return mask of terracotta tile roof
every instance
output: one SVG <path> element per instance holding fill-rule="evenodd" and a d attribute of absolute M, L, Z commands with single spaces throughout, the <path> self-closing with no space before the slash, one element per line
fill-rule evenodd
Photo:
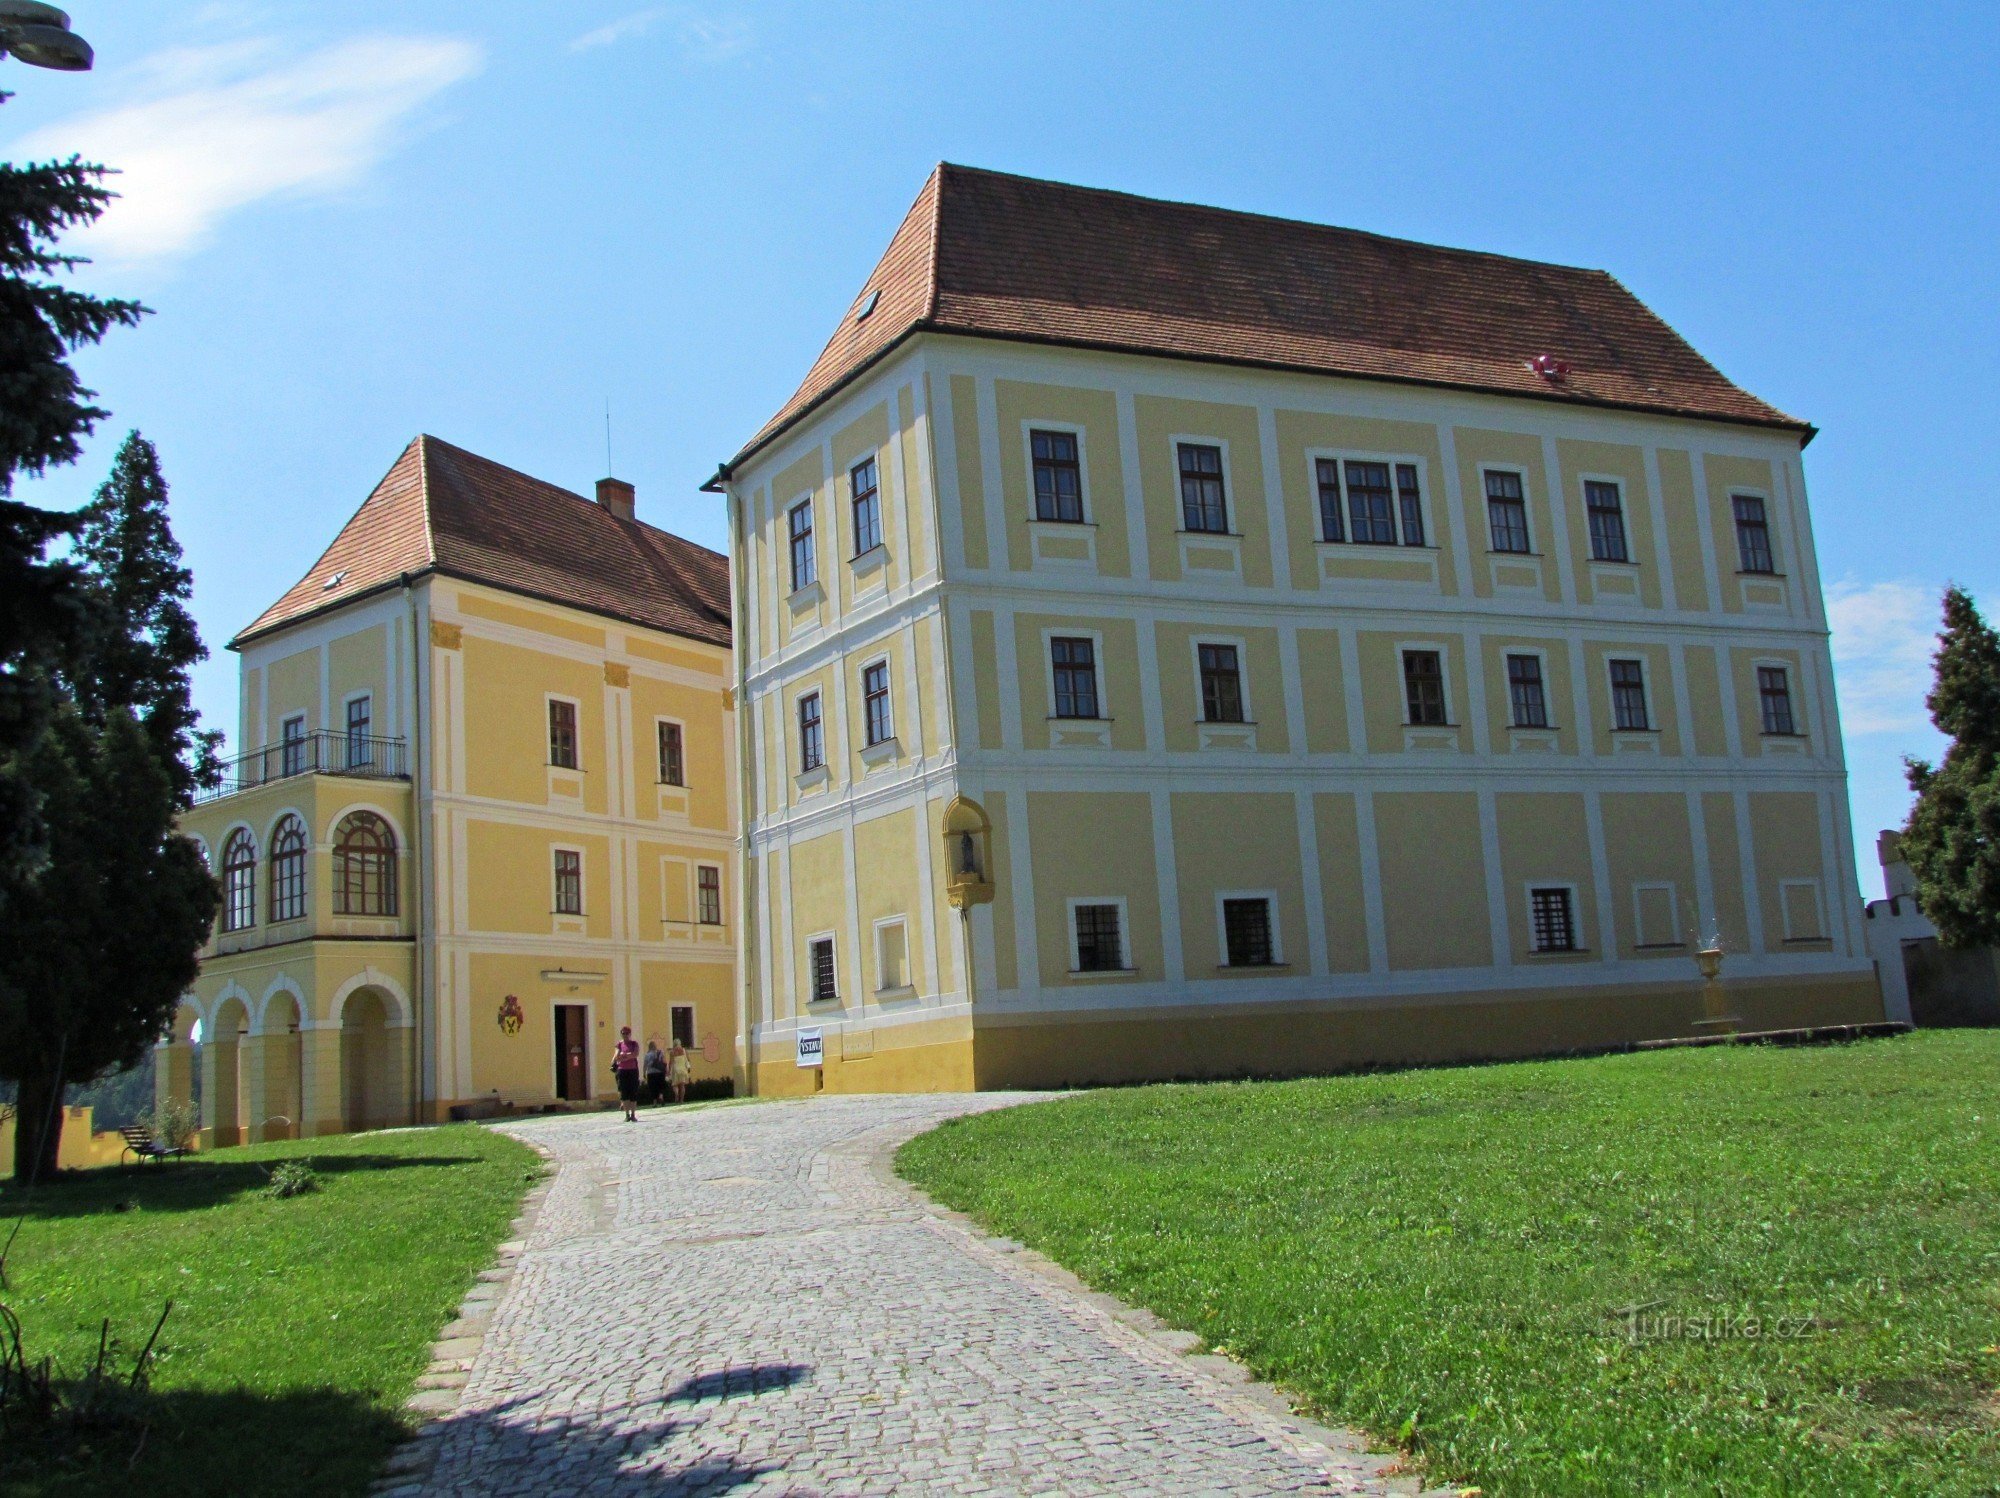
<path fill-rule="evenodd" d="M 307 574 L 231 642 L 233 649 L 262 634 L 395 582 L 405 573 L 437 572 L 720 645 L 730 644 L 729 574 L 726 557 L 642 522 L 623 520 L 593 501 L 423 434 L 412 441 Z"/>
<path fill-rule="evenodd" d="M 794 395 L 732 462 L 741 460 L 911 332 L 936 331 L 1424 384 L 1793 429 L 1808 441 L 1814 429 L 1734 385 L 1610 274 L 1400 240 L 1353 230 L 1134 196 L 943 164 L 933 172 L 856 301 Z M 1567 377 L 1553 382 L 1527 366 L 1543 354 L 1567 363 Z M 866 320 L 854 316 L 874 291 L 880 299 Z"/>

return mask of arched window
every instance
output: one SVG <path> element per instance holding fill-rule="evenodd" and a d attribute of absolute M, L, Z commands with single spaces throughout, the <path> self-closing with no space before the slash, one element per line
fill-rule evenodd
<path fill-rule="evenodd" d="M 301 919 L 306 915 L 306 881 L 308 842 L 305 825 L 296 814 L 288 814 L 280 822 L 272 837 L 269 861 L 269 920 L 273 923 Z"/>
<path fill-rule="evenodd" d="M 254 912 L 257 856 L 254 838 L 247 828 L 236 828 L 224 843 L 222 867 L 223 901 L 223 931 L 244 930 L 254 924 Z"/>
<path fill-rule="evenodd" d="M 333 862 L 334 912 L 343 915 L 390 916 L 397 915 L 396 838 L 386 821 L 372 812 L 356 811 L 344 818 L 335 830 Z"/>

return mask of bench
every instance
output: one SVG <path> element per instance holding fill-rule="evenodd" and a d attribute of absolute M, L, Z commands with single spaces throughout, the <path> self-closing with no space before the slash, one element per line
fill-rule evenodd
<path fill-rule="evenodd" d="M 136 1123 L 122 1126 L 119 1131 L 125 1142 L 124 1153 L 135 1155 L 141 1160 L 165 1160 L 188 1154 L 187 1148 L 172 1148 L 162 1144 L 148 1128 Z"/>

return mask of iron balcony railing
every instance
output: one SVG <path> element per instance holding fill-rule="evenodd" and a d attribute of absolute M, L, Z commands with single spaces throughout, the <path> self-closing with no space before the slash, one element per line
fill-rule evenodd
<path fill-rule="evenodd" d="M 196 802 L 205 802 L 278 781 L 311 773 L 365 778 L 400 779 L 409 777 L 405 739 L 320 730 L 256 749 L 225 762 L 222 782 L 197 794 Z"/>

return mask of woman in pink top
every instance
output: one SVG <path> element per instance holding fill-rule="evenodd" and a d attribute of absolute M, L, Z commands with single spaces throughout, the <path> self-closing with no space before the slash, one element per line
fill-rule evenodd
<path fill-rule="evenodd" d="M 623 1027 L 611 1061 L 626 1122 L 637 1122 L 640 1052 L 629 1027 Z"/>

